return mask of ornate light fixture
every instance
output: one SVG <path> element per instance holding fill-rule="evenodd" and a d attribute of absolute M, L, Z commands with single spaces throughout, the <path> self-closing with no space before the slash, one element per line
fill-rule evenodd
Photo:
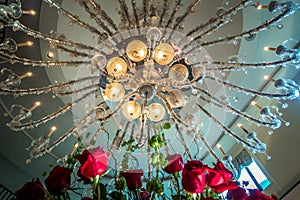
<path fill-rule="evenodd" d="M 71 24 L 75 24 L 88 31 L 98 40 L 98 44 L 94 46 L 69 39 L 67 35 L 56 33 L 46 34 L 30 28 L 18 21 L 22 14 L 36 14 L 22 10 L 20 1 L 1 6 L 0 15 L 3 27 L 23 32 L 29 36 L 48 42 L 51 48 L 68 53 L 77 59 L 61 61 L 52 51 L 47 53 L 48 60 L 33 60 L 15 55 L 19 47 L 32 46 L 32 42 L 17 43 L 14 39 L 5 38 L 0 45 L 0 58 L 13 64 L 37 67 L 62 68 L 72 66 L 79 68 L 78 76 L 72 80 L 40 87 L 20 88 L 22 79 L 30 77 L 33 73 L 18 74 L 7 68 L 1 68 L 0 95 L 11 95 L 15 97 L 32 96 L 38 99 L 40 95 L 51 93 L 56 97 L 70 96 L 65 106 L 36 120 L 31 119 L 34 115 L 34 110 L 48 103 L 40 102 L 25 106 L 14 104 L 6 115 L 11 117 L 11 121 L 7 124 L 13 131 L 19 131 L 36 128 L 72 110 L 77 119 L 72 128 L 66 132 L 53 134 L 56 128 L 52 127 L 49 133 L 33 141 L 29 148 L 30 158 L 25 162 L 30 163 L 32 158 L 36 158 L 51 151 L 70 137 L 74 136 L 85 141 L 85 146 L 104 145 L 114 156 L 115 160 L 111 161 L 117 171 L 126 168 L 122 163 L 123 158 L 128 160 L 128 145 L 135 146 L 134 150 L 139 156 L 134 158 L 134 164 L 151 172 L 150 160 L 153 152 L 150 146 L 150 139 L 159 134 L 163 141 L 166 154 L 172 151 L 185 153 L 185 159 L 199 158 L 206 153 L 199 154 L 202 143 L 215 160 L 220 159 L 214 149 L 218 141 L 218 135 L 209 141 L 207 137 L 211 136 L 210 124 L 218 126 L 224 132 L 253 152 L 266 154 L 266 145 L 261 142 L 254 131 L 249 131 L 241 124 L 237 124 L 242 133 L 235 133 L 228 124 L 217 116 L 217 112 L 227 112 L 245 121 L 275 129 L 281 126 L 283 120 L 277 106 L 261 105 L 253 100 L 257 97 L 276 100 L 279 104 L 283 100 L 291 100 L 299 97 L 299 85 L 289 79 L 276 79 L 266 76 L 266 81 L 273 82 L 279 92 L 267 92 L 244 87 L 227 80 L 228 72 L 247 76 L 240 71 L 293 66 L 299 67 L 299 42 L 289 39 L 276 47 L 266 47 L 265 51 L 274 51 L 278 57 L 277 60 L 258 62 L 246 62 L 236 56 L 224 61 L 214 61 L 205 49 L 226 44 L 233 44 L 244 38 L 251 40 L 256 34 L 266 31 L 297 11 L 300 5 L 294 1 L 272 1 L 266 6 L 250 0 L 242 0 L 232 7 L 219 9 L 216 17 L 211 17 L 206 23 L 200 24 L 190 30 L 184 30 L 185 21 L 196 9 L 201 4 L 200 0 L 193 1 L 186 7 L 181 0 L 175 1 L 173 10 L 168 7 L 169 0 L 160 1 L 156 6 L 154 2 L 144 0 L 138 9 L 137 1 L 132 0 L 130 9 L 124 0 L 118 0 L 120 7 L 120 24 L 114 19 L 94 0 L 75 0 L 95 22 L 97 26 L 92 25 L 66 9 L 54 0 L 42 0 L 47 4 L 69 19 Z M 258 26 L 228 36 L 205 41 L 205 37 L 214 33 L 220 28 L 231 22 L 231 16 L 245 9 L 266 9 L 275 15 Z M 259 109 L 259 117 L 252 113 L 248 114 L 244 108 L 236 108 L 225 94 L 226 90 L 233 90 L 251 96 L 252 105 Z M 223 161 L 231 168 L 230 158 L 219 145 L 218 147 L 224 155 Z M 287 105 L 282 103 L 282 109 Z"/>

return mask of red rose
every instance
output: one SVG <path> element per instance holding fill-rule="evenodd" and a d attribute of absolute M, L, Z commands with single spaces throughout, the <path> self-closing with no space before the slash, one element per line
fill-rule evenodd
<path fill-rule="evenodd" d="M 238 188 L 238 182 L 234 181 L 230 181 L 226 184 L 221 184 L 217 186 L 213 187 L 211 187 L 212 190 L 217 193 L 221 193 L 227 190 L 232 190 Z"/>
<path fill-rule="evenodd" d="M 209 168 L 208 169 L 207 181 L 207 185 L 211 187 L 213 191 L 218 192 L 218 193 L 223 192 L 226 190 L 236 189 L 238 186 L 236 182 L 229 181 L 233 178 L 233 175 L 231 171 L 230 171 L 226 168 L 225 167 L 222 162 L 218 162 L 213 169 Z"/>
<path fill-rule="evenodd" d="M 212 197 L 207 197 L 205 198 L 201 198 L 201 200 L 219 200 Z"/>
<path fill-rule="evenodd" d="M 184 166 L 184 168 L 182 174 L 182 185 L 185 190 L 190 193 L 200 193 L 203 191 L 206 184 L 206 178 L 207 166 L 202 164 L 202 162 L 201 161 L 191 160 L 193 161 L 188 161 Z"/>
<path fill-rule="evenodd" d="M 89 197 L 85 197 L 80 200 L 92 200 L 94 199 Z"/>
<path fill-rule="evenodd" d="M 103 146 L 102 148 L 98 147 L 100 148 L 96 148 L 88 150 L 84 150 L 82 154 L 76 156 L 76 160 L 77 158 L 81 164 L 81 165 L 78 172 L 78 176 L 82 178 L 85 182 L 86 184 L 92 178 L 102 174 L 106 171 L 108 164 L 109 153 L 103 151 Z"/>
<path fill-rule="evenodd" d="M 273 200 L 272 198 L 264 194 L 260 191 L 256 189 L 250 189 L 248 190 L 249 192 L 249 196 L 247 200 Z"/>
<path fill-rule="evenodd" d="M 150 195 L 146 190 L 145 188 L 141 188 L 140 195 L 140 197 L 144 200 L 149 200 L 150 199 Z"/>
<path fill-rule="evenodd" d="M 169 174 L 173 174 L 173 173 L 182 171 L 182 170 L 184 166 L 183 160 L 180 154 L 176 154 L 172 155 L 168 155 L 166 159 L 167 159 L 169 163 L 168 164 L 163 170 L 167 173 Z"/>
<path fill-rule="evenodd" d="M 132 170 L 128 170 L 120 173 L 120 175 L 124 177 L 125 178 L 128 189 L 131 190 L 131 191 L 137 189 L 135 188 L 140 188 L 142 186 L 142 182 L 143 170 L 134 169 Z"/>
<path fill-rule="evenodd" d="M 238 188 L 231 190 L 229 190 L 227 194 L 226 199 L 235 200 L 246 200 L 247 198 L 248 197 L 244 188 L 238 187 Z"/>
<path fill-rule="evenodd" d="M 57 166 L 54 167 L 47 178 L 46 177 L 45 183 L 48 190 L 51 194 L 58 194 L 62 193 L 64 189 L 68 189 L 70 187 L 71 175 L 72 170 L 71 169 L 62 167 L 57 165 Z"/>
<path fill-rule="evenodd" d="M 30 182 L 25 183 L 20 189 L 15 192 L 16 196 L 15 200 L 45 200 L 45 189 L 44 189 L 42 184 L 39 180 L 38 177 L 35 181 L 34 179 Z"/>

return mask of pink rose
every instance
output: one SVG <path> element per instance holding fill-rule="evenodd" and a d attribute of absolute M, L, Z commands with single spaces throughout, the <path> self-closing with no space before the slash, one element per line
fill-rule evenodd
<path fill-rule="evenodd" d="M 203 191 L 206 184 L 206 178 L 207 166 L 202 163 L 201 161 L 193 160 L 192 161 L 188 161 L 184 166 L 184 168 L 182 174 L 182 185 L 185 190 L 190 193 L 200 193 Z"/>
<path fill-rule="evenodd" d="M 79 167 L 78 176 L 80 177 L 87 183 L 89 182 L 91 178 L 95 177 L 102 174 L 106 171 L 108 164 L 109 153 L 103 151 L 103 146 L 102 148 L 98 147 L 100 148 L 96 148 L 88 150 L 84 150 L 81 155 L 77 155 L 75 159 L 78 159 L 81 164 L 80 169 Z"/>
<path fill-rule="evenodd" d="M 166 159 L 167 159 L 169 163 L 168 164 L 163 170 L 167 173 L 169 174 L 173 174 L 173 173 L 182 171 L 184 166 L 183 160 L 181 156 L 182 155 L 176 154 L 172 155 L 168 155 Z"/>
<path fill-rule="evenodd" d="M 42 183 L 38 179 L 34 180 L 34 179 L 30 182 L 28 182 L 23 185 L 22 188 L 21 188 L 15 192 L 16 196 L 17 197 L 13 200 L 45 200 L 45 190 L 43 187 Z"/>
<path fill-rule="evenodd" d="M 131 191 L 137 189 L 135 188 L 140 188 L 142 186 L 142 182 L 143 170 L 139 169 L 135 169 L 131 170 L 127 170 L 123 172 L 122 172 L 119 174 L 125 178 L 128 189 L 131 190 Z"/>
<path fill-rule="evenodd" d="M 68 189 L 70 187 L 71 175 L 72 170 L 68 168 L 66 168 L 59 166 L 55 166 L 52 170 L 49 175 L 45 180 L 45 183 L 48 190 L 51 194 L 58 194 L 62 193 L 64 189 Z"/>

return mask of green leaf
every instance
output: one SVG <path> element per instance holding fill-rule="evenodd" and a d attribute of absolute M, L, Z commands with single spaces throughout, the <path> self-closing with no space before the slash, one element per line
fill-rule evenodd
<path fill-rule="evenodd" d="M 166 122 L 165 124 L 164 122 L 163 129 L 167 130 L 171 128 L 171 124 L 168 122 Z"/>

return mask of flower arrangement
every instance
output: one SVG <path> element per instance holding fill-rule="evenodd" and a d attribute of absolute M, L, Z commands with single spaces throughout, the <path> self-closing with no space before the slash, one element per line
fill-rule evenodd
<path fill-rule="evenodd" d="M 199 160 L 189 160 L 185 162 L 180 154 L 170 154 L 166 156 L 159 150 L 164 144 L 161 133 L 149 138 L 149 145 L 152 150 L 151 158 L 149 163 L 155 171 L 148 174 L 147 179 L 143 169 L 130 168 L 129 165 L 130 152 L 134 152 L 139 147 L 135 145 L 135 139 L 128 140 L 121 145 L 127 149 L 122 161 L 122 169 L 115 176 L 108 175 L 114 182 L 104 183 L 103 177 L 107 176 L 110 170 L 108 167 L 110 153 L 106 152 L 103 147 L 99 147 L 88 150 L 84 144 L 78 146 L 65 160 L 63 164 L 54 166 L 44 181 L 45 188 L 38 178 L 26 183 L 23 187 L 16 192 L 15 200 L 64 200 L 71 199 L 69 194 L 72 192 L 80 197 L 75 199 L 87 200 L 91 199 L 98 200 L 110 199 L 115 200 L 125 200 L 129 199 L 142 200 L 162 199 L 187 200 L 216 200 L 226 198 L 221 195 L 224 191 L 228 190 L 226 199 L 233 200 L 278 200 L 274 195 L 269 197 L 258 190 L 251 190 L 247 193 L 234 179 L 233 173 L 225 167 L 223 163 L 219 160 L 212 168 L 204 164 Z M 166 192 L 167 189 L 172 192 Z"/>

